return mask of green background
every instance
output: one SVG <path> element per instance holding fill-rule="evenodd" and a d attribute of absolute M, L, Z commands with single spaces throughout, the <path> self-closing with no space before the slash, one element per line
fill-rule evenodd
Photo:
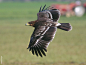
<path fill-rule="evenodd" d="M 86 15 L 85 15 L 81 17 L 72 16 L 68 18 L 64 16 L 61 16 L 59 20 L 60 23 L 69 23 L 73 26 L 72 31 L 67 32 L 62 30 L 58 29 L 54 39 L 50 44 L 48 47 L 48 49 L 47 56 L 42 58 L 41 57 L 37 57 L 27 50 L 27 49 L 29 42 L 30 37 L 34 29 L 34 28 L 29 26 L 25 26 L 25 23 L 32 21 L 37 19 L 37 14 L 39 9 L 41 5 L 44 6 L 46 4 L 48 6 L 52 4 L 56 3 L 58 2 L 3 2 L 1 3 L 0 4 L 0 58 L 2 55 L 2 65 L 80 65 L 85 65 L 86 63 Z M 1 62 L 1 58 L 0 60 Z"/>

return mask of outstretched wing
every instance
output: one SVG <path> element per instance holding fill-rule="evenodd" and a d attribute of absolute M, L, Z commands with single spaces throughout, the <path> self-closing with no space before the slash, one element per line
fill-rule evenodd
<path fill-rule="evenodd" d="M 57 29 L 57 27 L 56 27 L 57 23 L 58 23 L 57 21 L 59 17 L 59 11 L 57 9 L 53 9 L 49 10 L 49 7 L 45 8 L 46 4 L 43 8 L 43 10 L 41 6 L 39 12 L 37 15 L 38 16 L 37 21 L 34 26 L 35 28 L 35 29 L 31 37 L 30 42 L 28 47 L 29 51 L 31 51 L 34 56 L 35 53 L 38 57 L 39 54 L 42 58 L 42 55 L 46 56 L 46 53 L 44 52 L 47 52 L 47 48 L 51 40 L 53 40 L 54 37 Z M 55 26 L 54 24 L 53 26 L 53 22 L 56 23 L 56 24 Z"/>
<path fill-rule="evenodd" d="M 50 20 L 49 19 L 53 20 L 53 22 L 57 22 L 59 20 L 60 16 L 60 11 L 57 9 L 53 9 L 55 8 L 48 6 L 50 7 L 45 8 L 46 6 L 46 4 L 43 8 L 42 10 L 42 6 L 40 7 L 39 12 L 37 15 L 38 16 L 38 20 L 42 21 L 43 20 L 48 20 L 46 19 Z"/>
<path fill-rule="evenodd" d="M 36 28 L 35 29 L 31 37 L 30 42 L 28 48 L 29 48 L 29 52 L 30 50 L 34 56 L 35 53 L 38 57 L 39 54 L 42 58 L 42 55 L 46 56 L 45 52 L 47 52 L 47 48 L 50 42 L 54 37 L 56 32 L 57 27 L 49 27 L 43 26 L 39 26 Z"/>
<path fill-rule="evenodd" d="M 29 45 L 27 49 L 29 49 L 29 51 L 31 51 L 34 56 L 35 53 L 37 57 L 38 56 L 40 55 L 42 58 L 43 55 L 46 56 L 46 53 L 44 52 L 47 52 L 47 48 L 51 40 L 53 40 L 54 37 L 56 32 L 57 28 L 68 31 L 72 28 L 71 27 L 69 23 L 63 24 L 65 23 L 60 23 L 62 24 L 58 23 L 58 22 L 60 15 L 60 13 L 58 9 L 53 9 L 51 8 L 50 10 L 50 7 L 45 8 L 46 6 L 46 4 L 43 8 L 43 10 L 41 5 L 39 12 L 40 13 L 37 13 L 38 18 L 37 19 L 34 23 L 34 20 L 33 22 L 29 22 L 30 26 L 33 26 L 35 28 L 33 33 L 31 37 Z"/>

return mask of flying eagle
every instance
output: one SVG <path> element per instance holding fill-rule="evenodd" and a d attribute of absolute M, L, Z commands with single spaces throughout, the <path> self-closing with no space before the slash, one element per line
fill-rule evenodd
<path fill-rule="evenodd" d="M 60 17 L 60 11 L 57 9 L 56 9 L 49 7 L 46 8 L 46 5 L 44 5 L 43 9 L 42 6 L 40 8 L 38 13 L 37 14 L 38 18 L 37 16 L 37 20 L 26 23 L 25 25 L 27 25 L 31 26 L 35 28 L 33 34 L 31 36 L 30 42 L 28 48 L 26 48 L 30 50 L 28 51 L 31 51 L 33 55 L 39 56 L 43 57 L 43 55 L 46 56 L 46 53 L 44 52 L 47 52 L 47 48 L 50 43 L 54 38 L 57 30 L 57 28 L 67 31 L 70 31 L 72 28 L 70 24 L 68 23 L 58 23 L 58 21 Z"/>

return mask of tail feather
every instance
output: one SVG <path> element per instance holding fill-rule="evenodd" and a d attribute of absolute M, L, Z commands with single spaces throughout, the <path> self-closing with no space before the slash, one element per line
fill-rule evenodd
<path fill-rule="evenodd" d="M 72 25 L 71 27 L 70 23 L 60 23 L 61 25 L 56 28 L 58 28 L 63 30 L 68 31 L 72 30 Z"/>

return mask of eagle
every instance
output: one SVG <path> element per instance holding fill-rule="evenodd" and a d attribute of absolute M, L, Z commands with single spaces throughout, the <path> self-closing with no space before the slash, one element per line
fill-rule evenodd
<path fill-rule="evenodd" d="M 29 26 L 35 27 L 34 28 L 34 30 L 31 36 L 31 37 L 27 50 L 28 48 L 30 52 L 31 51 L 33 55 L 40 56 L 41 57 L 46 56 L 47 48 L 50 43 L 54 38 L 57 30 L 58 29 L 56 28 L 61 29 L 65 31 L 70 31 L 72 29 L 72 25 L 71 27 L 70 23 L 58 23 L 58 21 L 60 17 L 60 11 L 59 10 L 49 6 L 50 7 L 46 7 L 46 5 L 42 6 L 44 7 L 41 6 L 38 13 L 37 14 L 37 20 L 29 22 L 24 25 Z"/>

